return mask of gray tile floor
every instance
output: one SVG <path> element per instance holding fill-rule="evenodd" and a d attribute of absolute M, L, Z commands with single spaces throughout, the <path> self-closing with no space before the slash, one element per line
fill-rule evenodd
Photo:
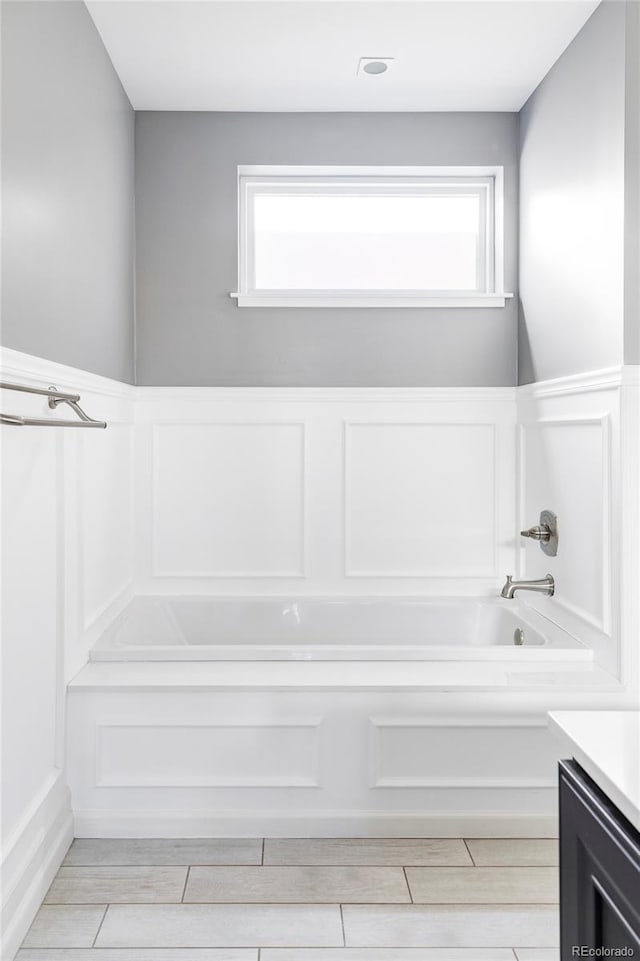
<path fill-rule="evenodd" d="M 88 840 L 74 841 L 17 956 L 17 961 L 558 961 L 557 844 L 551 840 L 513 839 L 420 839 Z"/>

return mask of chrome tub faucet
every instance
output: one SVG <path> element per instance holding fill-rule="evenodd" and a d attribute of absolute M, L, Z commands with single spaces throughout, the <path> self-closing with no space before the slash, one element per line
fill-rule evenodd
<path fill-rule="evenodd" d="M 508 599 L 513 599 L 517 591 L 524 590 L 540 593 L 549 596 L 553 596 L 555 587 L 554 579 L 551 574 L 547 574 L 545 577 L 537 580 L 513 580 L 512 576 L 508 575 L 505 583 L 501 591 L 501 597 Z"/>

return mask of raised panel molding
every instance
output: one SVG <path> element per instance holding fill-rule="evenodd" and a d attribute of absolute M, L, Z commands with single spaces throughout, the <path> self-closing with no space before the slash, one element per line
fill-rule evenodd
<path fill-rule="evenodd" d="M 373 789 L 440 788 L 470 789 L 547 789 L 554 786 L 556 757 L 545 720 L 516 716 L 491 718 L 466 716 L 451 717 L 436 715 L 422 718 L 369 717 L 370 769 L 370 784 Z"/>
<path fill-rule="evenodd" d="M 586 416 L 541 416 L 535 421 L 522 424 L 519 429 L 519 468 L 520 504 L 519 525 L 520 529 L 536 522 L 540 508 L 550 508 L 559 514 L 560 545 L 557 558 L 548 559 L 522 544 L 520 569 L 525 576 L 539 576 L 543 566 L 556 576 L 556 592 L 553 599 L 554 606 L 576 616 L 605 635 L 611 636 L 613 618 L 612 601 L 613 519 L 612 489 L 613 485 L 612 416 L 607 413 Z M 593 608 L 567 597 L 562 576 L 584 579 L 584 558 L 590 556 L 598 573 L 599 603 Z M 563 481 L 570 476 L 569 465 L 574 465 L 580 473 L 580 482 L 561 492 L 566 504 L 564 523 L 562 504 L 545 503 L 550 499 L 545 493 L 535 497 L 536 507 L 530 502 L 535 498 L 530 491 L 537 486 L 554 486 L 552 475 Z M 599 470 L 590 470 L 575 448 L 579 432 L 587 428 L 598 432 Z M 561 453 L 546 450 L 541 440 L 537 453 L 531 455 L 531 434 L 558 430 L 566 431 Z M 574 518 L 572 532 L 567 532 L 566 511 L 582 499 L 586 502 L 580 518 Z M 590 543 L 581 545 L 575 540 L 582 532 Z M 589 494 L 588 485 L 594 485 L 594 479 L 599 489 L 593 487 L 590 507 L 587 503 Z M 568 457 L 567 464 L 563 469 L 560 463 L 560 456 Z M 594 591 L 588 591 L 589 600 L 594 599 Z M 597 389 L 604 390 L 607 385 L 602 384 Z"/>
<path fill-rule="evenodd" d="M 77 583 L 83 630 L 88 632 L 109 608 L 131 589 L 133 582 L 133 539 L 134 517 L 133 490 L 133 424 L 117 424 L 110 424 L 109 435 L 99 436 L 90 432 L 76 438 L 78 445 L 77 467 L 76 508 L 78 513 L 77 530 Z"/>
<path fill-rule="evenodd" d="M 346 577 L 383 577 L 490 578 L 496 576 L 498 495 L 498 449 L 496 424 L 479 421 L 442 422 L 425 420 L 397 422 L 381 421 L 344 421 L 344 568 Z M 356 452 L 357 434 L 373 436 Z"/>
<path fill-rule="evenodd" d="M 346 595 L 362 593 L 363 578 L 375 593 L 480 594 L 491 591 L 499 573 L 514 565 L 515 485 L 515 389 L 509 388 L 390 389 L 141 388 L 137 410 L 138 589 L 143 593 L 269 594 Z M 376 430 L 396 440 L 400 458 L 412 463 L 413 432 L 430 430 L 444 452 L 430 468 L 423 463 L 424 490 L 414 490 L 410 505 L 406 496 L 412 473 L 397 465 L 396 474 L 382 491 L 380 471 L 363 469 L 371 503 L 363 512 L 348 496 L 350 471 L 362 464 L 362 456 L 349 464 L 346 436 L 349 429 Z M 404 527 L 385 544 L 371 532 L 370 514 L 379 525 L 386 515 L 393 534 L 393 511 L 403 513 Z M 428 489 L 436 489 L 436 517 L 449 517 L 444 547 L 437 548 Z M 258 451 L 262 443 L 263 454 L 239 456 L 241 449 Z M 261 503 L 251 518 L 243 506 Z M 453 539 L 458 547 L 444 550 Z M 401 432 L 411 432 L 405 444 Z M 201 453 L 209 446 L 212 456 Z"/>
<path fill-rule="evenodd" d="M 299 720 L 285 720 L 274 723 L 258 719 L 221 719 L 213 723 L 119 722 L 97 723 L 95 730 L 95 786 L 100 787 L 204 788 L 209 787 L 242 788 L 320 788 L 319 739 L 322 718 L 313 717 Z"/>
<path fill-rule="evenodd" d="M 153 428 L 151 462 L 152 503 L 152 573 L 155 577 L 228 578 L 305 577 L 306 451 L 304 421 L 212 421 L 155 424 Z M 212 457 L 201 458 L 206 437 L 218 433 L 217 444 L 211 448 Z M 229 555 L 235 556 L 238 562 L 229 564 Z M 288 451 L 285 435 L 290 434 Z"/>

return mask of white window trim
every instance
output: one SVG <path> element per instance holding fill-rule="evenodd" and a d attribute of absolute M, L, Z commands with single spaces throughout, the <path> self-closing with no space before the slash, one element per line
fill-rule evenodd
<path fill-rule="evenodd" d="M 374 166 L 274 166 L 238 165 L 238 291 L 230 294 L 239 307 L 315 307 L 324 308 L 367 307 L 433 308 L 454 307 L 459 308 L 502 307 L 513 294 L 504 292 L 504 245 L 503 166 Z M 494 244 L 488 244 L 489 259 L 485 266 L 487 292 L 454 292 L 442 291 L 426 294 L 421 291 L 395 291 L 391 294 L 374 291 L 297 291 L 289 290 L 259 291 L 251 290 L 249 282 L 250 262 L 248 243 L 251 234 L 249 192 L 263 177 L 263 186 L 270 186 L 272 178 L 326 176 L 393 178 L 395 182 L 400 174 L 409 177 L 434 178 L 453 177 L 470 181 L 485 181 L 490 192 L 487 207 L 489 214 L 485 227 Z"/>

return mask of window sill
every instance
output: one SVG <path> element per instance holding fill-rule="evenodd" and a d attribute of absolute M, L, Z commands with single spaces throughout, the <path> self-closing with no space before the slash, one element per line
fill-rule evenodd
<path fill-rule="evenodd" d="M 237 307 L 282 307 L 346 308 L 500 308 L 505 306 L 507 300 L 513 298 L 513 293 L 458 294 L 434 296 L 417 296 L 397 294 L 393 295 L 366 296 L 359 294 L 353 296 L 335 295 L 284 295 L 280 293 L 276 295 L 231 293 L 230 297 L 237 300 Z"/>

